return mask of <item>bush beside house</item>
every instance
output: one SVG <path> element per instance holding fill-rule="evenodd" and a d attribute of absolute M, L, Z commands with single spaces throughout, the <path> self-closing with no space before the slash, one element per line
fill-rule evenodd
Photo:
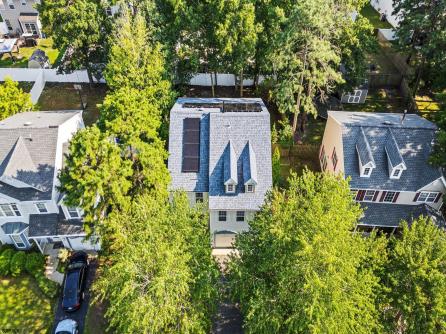
<path fill-rule="evenodd" d="M 27 253 L 22 251 L 16 251 L 7 247 L 0 248 L 0 276 L 9 276 L 16 277 L 25 272 L 34 277 L 41 291 L 48 297 L 53 298 L 57 295 L 59 286 L 57 283 L 50 280 L 45 277 L 44 272 L 45 258 L 42 254 L 34 252 Z"/>

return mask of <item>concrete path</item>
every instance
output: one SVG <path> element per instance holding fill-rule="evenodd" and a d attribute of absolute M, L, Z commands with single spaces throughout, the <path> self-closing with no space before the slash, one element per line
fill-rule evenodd
<path fill-rule="evenodd" d="M 58 263 L 59 265 L 59 260 L 57 254 L 58 253 L 53 253 L 48 256 L 46 260 L 45 271 L 45 276 L 49 279 L 61 285 L 63 284 L 64 275 L 61 273 L 57 271 Z"/>
<path fill-rule="evenodd" d="M 216 316 L 215 317 L 212 330 L 212 334 L 243 334 L 243 321 L 241 313 L 238 305 L 233 303 L 226 297 L 229 294 L 225 291 L 227 283 L 226 278 L 222 275 L 221 281 L 223 292 L 224 299 L 218 307 Z"/>

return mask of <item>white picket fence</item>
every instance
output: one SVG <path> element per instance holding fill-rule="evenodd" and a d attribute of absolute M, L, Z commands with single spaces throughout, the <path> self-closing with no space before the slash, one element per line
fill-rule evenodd
<path fill-rule="evenodd" d="M 45 86 L 45 82 L 72 83 L 88 83 L 89 81 L 87 71 L 83 70 L 79 70 L 68 74 L 57 73 L 57 69 L 40 69 L 18 68 L 0 68 L 0 81 L 4 81 L 8 77 L 15 81 L 24 82 L 35 82 L 30 92 L 33 103 L 37 103 L 38 100 Z M 211 86 L 211 79 L 209 73 L 198 73 L 192 77 L 189 83 L 190 85 L 203 86 Z M 217 73 L 217 84 L 220 86 L 235 86 L 235 77 L 233 74 L 223 73 Z M 253 79 L 245 79 L 243 82 L 244 86 L 251 86 L 255 83 Z M 265 78 L 261 75 L 258 82 L 262 82 Z M 98 82 L 105 83 L 105 79 L 102 79 Z"/>

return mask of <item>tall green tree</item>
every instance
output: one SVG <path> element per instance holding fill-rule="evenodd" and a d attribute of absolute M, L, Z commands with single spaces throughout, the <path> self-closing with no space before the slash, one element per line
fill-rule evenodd
<path fill-rule="evenodd" d="M 247 333 L 374 333 L 380 330 L 375 290 L 379 287 L 379 280 L 375 272 L 382 266 L 385 259 L 385 239 L 365 238 L 352 232 L 361 214 L 360 206 L 351 199 L 348 181 L 328 174 L 316 174 L 306 170 L 301 177 L 291 176 L 289 189 L 284 191 L 274 190 L 261 210 L 249 224 L 250 230 L 239 235 L 235 241 L 240 257 L 234 257 L 229 265 L 230 281 L 235 297 L 240 303 Z"/>
<path fill-rule="evenodd" d="M 101 0 L 43 0 L 37 7 L 46 34 L 52 36 L 56 48 L 65 52 L 64 56 L 59 66 L 59 70 L 66 72 L 71 72 L 78 69 L 86 69 L 91 84 L 94 76 L 100 77 L 101 65 L 105 62 L 107 53 L 106 46 L 106 38 L 110 31 L 110 22 L 106 14 L 103 6 Z"/>
<path fill-rule="evenodd" d="M 132 205 L 131 212 L 117 214 L 109 218 L 107 222 L 115 232 L 115 240 L 114 247 L 95 287 L 100 299 L 107 300 L 108 308 L 106 314 L 112 330 L 121 333 L 209 333 L 213 313 L 218 300 L 217 289 L 219 274 L 217 266 L 212 257 L 209 245 L 208 216 L 202 208 L 191 208 L 185 193 L 174 195 L 170 204 L 166 197 L 152 196 L 143 196 L 136 199 Z"/>
<path fill-rule="evenodd" d="M 334 1 L 316 0 L 304 0 L 295 3 L 283 30 L 279 36 L 275 45 L 277 52 L 273 55 L 274 71 L 277 75 L 277 80 L 274 95 L 281 112 L 294 114 L 292 125 L 294 134 L 298 129 L 299 115 L 302 111 L 301 123 L 298 130 L 304 132 L 306 115 L 311 114 L 316 115 L 317 111 L 313 102 L 316 95 L 323 97 L 334 89 L 335 85 L 343 82 L 342 76 L 338 69 L 341 61 L 341 50 L 335 42 L 334 34 L 338 33 L 335 22 L 334 13 L 335 8 Z"/>
<path fill-rule="evenodd" d="M 245 72 L 249 65 L 253 63 L 255 52 L 255 48 L 257 41 L 257 35 L 261 27 L 255 20 L 255 7 L 251 0 L 227 0 L 225 1 L 219 1 L 219 13 L 221 13 L 220 20 L 216 28 L 216 36 L 221 52 L 223 58 L 227 60 L 228 69 L 237 76 L 240 90 L 240 97 L 243 97 L 243 83 Z"/>
<path fill-rule="evenodd" d="M 408 333 L 444 333 L 446 329 L 446 237 L 445 232 L 437 227 L 430 219 L 421 217 L 410 224 L 403 222 L 401 236 L 392 237 L 389 249 L 389 260 L 386 266 L 386 276 L 385 280 L 388 290 L 389 304 L 386 308 L 386 314 L 390 324 L 389 332 Z"/>
<path fill-rule="evenodd" d="M 406 0 L 404 1 L 395 1 L 393 15 L 397 16 L 399 23 L 396 33 L 399 49 L 409 55 L 409 60 L 416 68 L 414 77 L 411 83 L 412 92 L 414 96 L 417 94 L 422 78 L 427 87 L 439 88 L 444 89 L 446 86 L 446 68 L 445 64 L 446 54 L 446 36 L 444 32 L 446 24 L 446 5 L 445 1 L 430 0 L 425 1 L 415 0 Z"/>
<path fill-rule="evenodd" d="M 109 59 L 104 74 L 108 87 L 114 90 L 124 87 L 134 88 L 145 92 L 151 103 L 158 105 L 165 108 L 170 106 L 171 100 L 170 83 L 166 78 L 166 73 L 164 55 L 160 43 L 156 42 L 147 27 L 144 18 L 139 12 L 132 16 L 130 12 L 124 7 L 121 14 L 116 20 L 110 40 L 110 46 Z"/>
<path fill-rule="evenodd" d="M 131 161 L 122 159 L 120 147 L 114 141 L 112 137 L 100 131 L 98 127 L 94 125 L 76 133 L 70 142 L 69 151 L 65 159 L 65 165 L 59 176 L 60 184 L 60 191 L 65 194 L 64 202 L 70 206 L 81 207 L 84 211 L 84 220 L 89 223 L 98 222 L 112 209 L 123 210 L 127 208 L 129 204 L 128 192 L 132 185 L 130 179 L 132 172 Z"/>
<path fill-rule="evenodd" d="M 33 109 L 33 105 L 32 103 L 30 94 L 25 92 L 19 87 L 18 82 L 13 81 L 11 78 L 5 78 L 4 84 L 0 84 L 0 120 L 7 118 L 17 113 L 25 111 L 29 111 Z"/>

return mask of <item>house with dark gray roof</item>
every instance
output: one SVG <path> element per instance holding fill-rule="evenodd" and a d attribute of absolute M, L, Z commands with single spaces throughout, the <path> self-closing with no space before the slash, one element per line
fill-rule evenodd
<path fill-rule="evenodd" d="M 179 98 L 170 113 L 169 152 L 168 168 L 171 176 L 171 190 L 184 190 L 188 195 L 191 203 L 204 202 L 209 206 L 211 241 L 214 248 L 226 248 L 231 247 L 235 234 L 248 229 L 248 222 L 263 203 L 266 194 L 272 187 L 271 143 L 270 132 L 270 115 L 263 101 L 257 98 Z"/>
<path fill-rule="evenodd" d="M 82 212 L 77 208 L 66 207 L 62 202 L 63 195 L 58 192 L 58 173 L 62 167 L 64 154 L 68 146 L 69 141 L 76 131 L 84 127 L 81 110 L 72 111 L 45 111 L 20 113 L 0 121 L 0 243 L 5 244 L 12 244 L 19 249 L 29 249 L 34 243 L 43 252 L 52 248 L 62 246 L 72 249 L 93 249 L 99 247 L 97 243 L 85 239 L 86 234 L 83 230 L 81 218 Z"/>
<path fill-rule="evenodd" d="M 319 155 L 322 170 L 337 173 L 342 173 L 345 177 L 349 177 L 352 194 L 365 210 L 357 229 L 366 230 L 377 228 L 390 232 L 395 231 L 402 220 L 410 222 L 421 215 L 431 217 L 438 225 L 444 225 L 444 220 L 439 211 L 443 203 L 443 196 L 446 192 L 446 182 L 441 169 L 433 166 L 428 161 L 437 129 L 434 123 L 414 114 L 377 113 L 359 112 L 329 111 L 327 122 Z"/>

